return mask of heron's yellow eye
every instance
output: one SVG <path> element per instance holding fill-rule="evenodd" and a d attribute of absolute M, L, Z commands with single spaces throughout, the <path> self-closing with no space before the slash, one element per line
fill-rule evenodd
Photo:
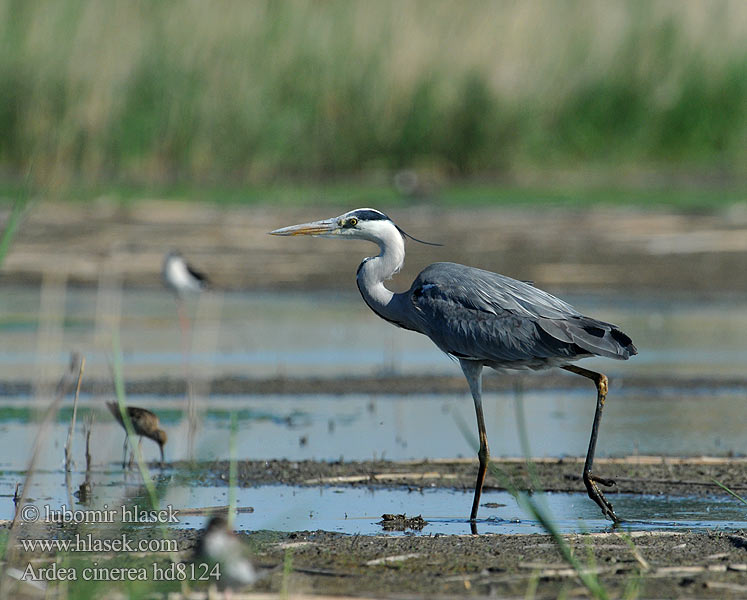
<path fill-rule="evenodd" d="M 357 225 L 358 221 L 358 219 L 354 217 L 348 220 L 348 225 L 351 227 L 353 227 Z"/>

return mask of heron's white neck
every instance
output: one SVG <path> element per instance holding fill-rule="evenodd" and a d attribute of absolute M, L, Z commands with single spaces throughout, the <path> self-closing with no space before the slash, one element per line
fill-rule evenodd
<path fill-rule="evenodd" d="M 383 282 L 389 279 L 398 272 L 404 263 L 405 253 L 405 246 L 403 237 L 394 225 L 390 222 L 383 221 L 377 231 L 375 236 L 368 238 L 378 244 L 381 251 L 379 255 L 365 259 L 359 267 L 357 275 L 357 284 L 362 295 L 369 307 L 382 317 L 388 320 L 396 321 L 394 303 L 395 294 L 386 288 Z M 399 310 L 396 314 L 399 318 Z"/>

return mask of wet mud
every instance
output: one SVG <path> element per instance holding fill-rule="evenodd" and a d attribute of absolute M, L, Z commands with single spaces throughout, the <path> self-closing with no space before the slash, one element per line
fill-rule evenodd
<path fill-rule="evenodd" d="M 441 243 L 442 247 L 409 244 L 407 263 L 393 285 L 406 287 L 425 265 L 438 261 L 459 262 L 533 281 L 550 289 L 632 290 L 641 289 L 710 293 L 714 290 L 740 292 L 747 290 L 747 279 L 734 275 L 743 272 L 747 250 L 747 224 L 740 210 L 702 214 L 605 207 L 569 209 L 547 207 L 448 207 L 435 204 L 393 208 L 389 214 L 406 230 Z M 104 200 L 85 204 L 40 202 L 27 217 L 4 264 L 5 281 L 39 281 L 49 272 L 83 285 L 96 285 L 103 272 L 127 285 L 160 287 L 161 262 L 166 251 L 189 243 L 189 259 L 209 274 L 216 289 L 339 289 L 341 273 L 350 285 L 359 262 L 372 250 L 364 245 L 349 248 L 312 239 L 289 240 L 266 235 L 280 226 L 341 214 L 355 205 L 306 207 L 222 206 L 185 202 L 148 200 L 125 205 Z"/>
<path fill-rule="evenodd" d="M 548 535 L 402 535 L 354 536 L 320 531 L 280 532 L 256 531 L 239 533 L 265 577 L 246 590 L 250 595 L 267 593 L 351 596 L 362 598 L 439 598 L 443 597 L 558 598 L 590 598 L 579 577 L 562 557 L 555 539 Z M 687 532 L 635 532 L 627 534 L 616 532 L 561 536 L 586 572 L 593 573 L 610 598 L 744 598 L 747 594 L 747 531 L 693 533 Z M 131 556 L 103 555 L 90 557 L 101 565 L 126 563 L 135 568 L 144 561 L 168 566 L 170 559 L 163 555 Z M 201 531 L 192 528 L 170 531 L 179 546 L 178 561 L 191 561 Z M 207 597 L 194 594 L 206 588 L 196 583 L 187 595 L 182 586 L 173 585 L 167 596 L 172 599 Z M 45 537 L 37 531 L 33 534 L 37 537 L 62 538 L 75 535 L 69 527 L 49 526 Z M 153 528 L 139 528 L 128 533 L 132 539 L 157 537 L 160 532 Z M 41 598 L 43 594 L 28 591 L 14 595 L 18 598 Z M 45 560 L 37 556 L 37 565 Z M 148 597 L 166 597 L 157 593 Z"/>
<path fill-rule="evenodd" d="M 285 585 L 294 591 L 318 594 L 343 594 L 380 597 L 439 597 L 470 596 L 522 598 L 536 585 L 535 598 L 589 597 L 577 575 L 563 560 L 555 542 L 549 535 L 521 535 L 358 537 L 319 532 L 301 532 L 287 535 L 281 540 L 264 544 L 258 558 L 269 564 L 277 564 L 290 555 L 295 569 Z M 634 534 L 629 539 L 617 533 L 563 536 L 573 552 L 587 569 L 596 574 L 600 583 L 612 598 L 637 589 L 639 598 L 705 598 L 744 597 L 747 593 L 747 538 L 744 533 Z M 280 573 L 274 573 L 254 587 L 258 590 L 277 590 L 282 582 Z M 247 534 L 246 538 L 260 538 L 262 534 Z"/>
<path fill-rule="evenodd" d="M 380 395 L 442 394 L 463 395 L 468 391 L 463 375 L 393 375 L 384 374 L 376 376 L 321 377 L 283 377 L 253 378 L 230 375 L 224 375 L 205 380 L 192 380 L 191 384 L 211 395 L 230 396 L 263 395 L 341 395 L 350 393 Z M 631 374 L 624 377 L 610 376 L 610 390 L 629 389 L 694 392 L 693 390 L 705 391 L 732 390 L 747 391 L 747 377 L 718 375 L 713 377 L 653 376 Z M 501 392 L 519 389 L 535 391 L 539 390 L 594 389 L 587 380 L 554 371 L 533 372 L 529 374 L 515 373 L 496 374 L 487 370 L 483 377 L 483 391 L 488 392 Z M 124 382 L 127 395 L 184 396 L 188 386 L 185 379 L 178 377 L 157 377 Z M 34 381 L 7 381 L 0 381 L 0 396 L 19 396 L 32 394 L 35 388 Z M 81 383 L 81 393 L 110 394 L 113 389 L 112 381 L 89 378 Z"/>
<path fill-rule="evenodd" d="M 420 461 L 356 461 L 334 462 L 274 460 L 262 461 L 238 461 L 238 483 L 241 488 L 265 484 L 279 484 L 309 486 L 345 486 L 385 487 L 398 486 L 416 490 L 432 487 L 473 490 L 478 459 L 447 459 Z M 728 495 L 713 480 L 721 481 L 736 493 L 747 494 L 747 458 L 710 457 L 694 458 L 633 456 L 622 458 L 599 458 L 595 460 L 595 474 L 615 480 L 615 485 L 605 492 L 613 501 L 616 493 L 679 495 Z M 582 476 L 583 457 L 534 459 L 532 463 L 541 489 L 550 492 L 585 492 Z M 535 490 L 525 459 L 490 458 L 492 463 L 483 489 L 505 490 L 507 481 L 520 490 Z M 178 472 L 188 472 L 190 478 L 207 485 L 222 485 L 228 482 L 229 465 L 227 461 L 195 463 L 179 462 L 168 465 Z"/>

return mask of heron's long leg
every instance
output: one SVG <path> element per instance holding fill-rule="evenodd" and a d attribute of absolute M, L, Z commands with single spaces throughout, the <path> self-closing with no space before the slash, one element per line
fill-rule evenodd
<path fill-rule="evenodd" d="M 473 522 L 476 520 L 478 511 L 480 498 L 489 460 L 489 451 L 482 407 L 481 393 L 482 391 L 482 364 L 474 361 L 468 361 L 464 360 L 460 362 L 461 366 L 469 385 L 474 402 L 476 414 L 480 447 L 478 453 L 479 465 L 472 508 L 470 518 Z M 474 526 L 473 533 L 476 533 Z"/>
<path fill-rule="evenodd" d="M 125 431 L 125 436 L 123 446 L 123 455 L 122 468 L 125 469 L 127 464 L 126 460 L 127 458 L 127 454 L 128 436 L 126 432 Z"/>
<path fill-rule="evenodd" d="M 603 409 L 608 389 L 608 380 L 605 375 L 573 365 L 565 365 L 563 369 L 590 379 L 595 383 L 597 390 L 597 402 L 590 440 L 584 467 L 583 480 L 590 498 L 596 502 L 605 516 L 616 522 L 621 521 L 614 511 L 612 503 L 607 500 L 597 484 L 600 483 L 607 486 L 614 485 L 614 480 L 600 478 L 593 475 L 592 470 L 596 444 Z"/>

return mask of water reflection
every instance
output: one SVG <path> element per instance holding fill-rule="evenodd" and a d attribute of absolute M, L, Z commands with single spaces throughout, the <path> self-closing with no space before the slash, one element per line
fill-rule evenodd
<path fill-rule="evenodd" d="M 237 506 L 246 509 L 236 516 L 235 528 L 245 530 L 271 529 L 279 531 L 322 530 L 353 534 L 380 534 L 385 532 L 379 522 L 383 513 L 403 513 L 410 516 L 421 515 L 428 523 L 419 534 L 467 534 L 471 531 L 465 510 L 473 493 L 446 489 L 426 489 L 415 492 L 398 489 L 370 489 L 362 487 L 299 487 L 280 485 L 265 485 L 237 490 Z M 729 497 L 670 497 L 613 494 L 616 510 L 628 520 L 622 526 L 622 531 L 687 530 L 735 530 L 747 527 L 743 506 Z M 566 533 L 611 531 L 611 523 L 601 517 L 597 508 L 583 493 L 549 493 L 542 499 L 560 531 Z M 539 523 L 530 519 L 507 492 L 485 490 L 478 526 L 479 533 L 509 534 L 545 533 Z M 159 505 L 185 511 L 178 518 L 177 527 L 203 527 L 207 517 L 187 514 L 192 509 L 228 505 L 228 487 L 180 485 L 162 481 Z M 119 507 L 124 497 L 142 489 L 134 481 L 127 485 L 122 473 L 105 472 L 95 474 L 96 506 Z M 58 474 L 40 473 L 28 494 L 42 511 L 46 504 L 56 509 L 67 502 Z M 12 518 L 12 502 L 0 504 L 0 519 Z M 8 492 L 10 476 L 6 473 L 0 477 L 0 495 Z M 389 535 L 403 535 L 393 530 Z"/>

